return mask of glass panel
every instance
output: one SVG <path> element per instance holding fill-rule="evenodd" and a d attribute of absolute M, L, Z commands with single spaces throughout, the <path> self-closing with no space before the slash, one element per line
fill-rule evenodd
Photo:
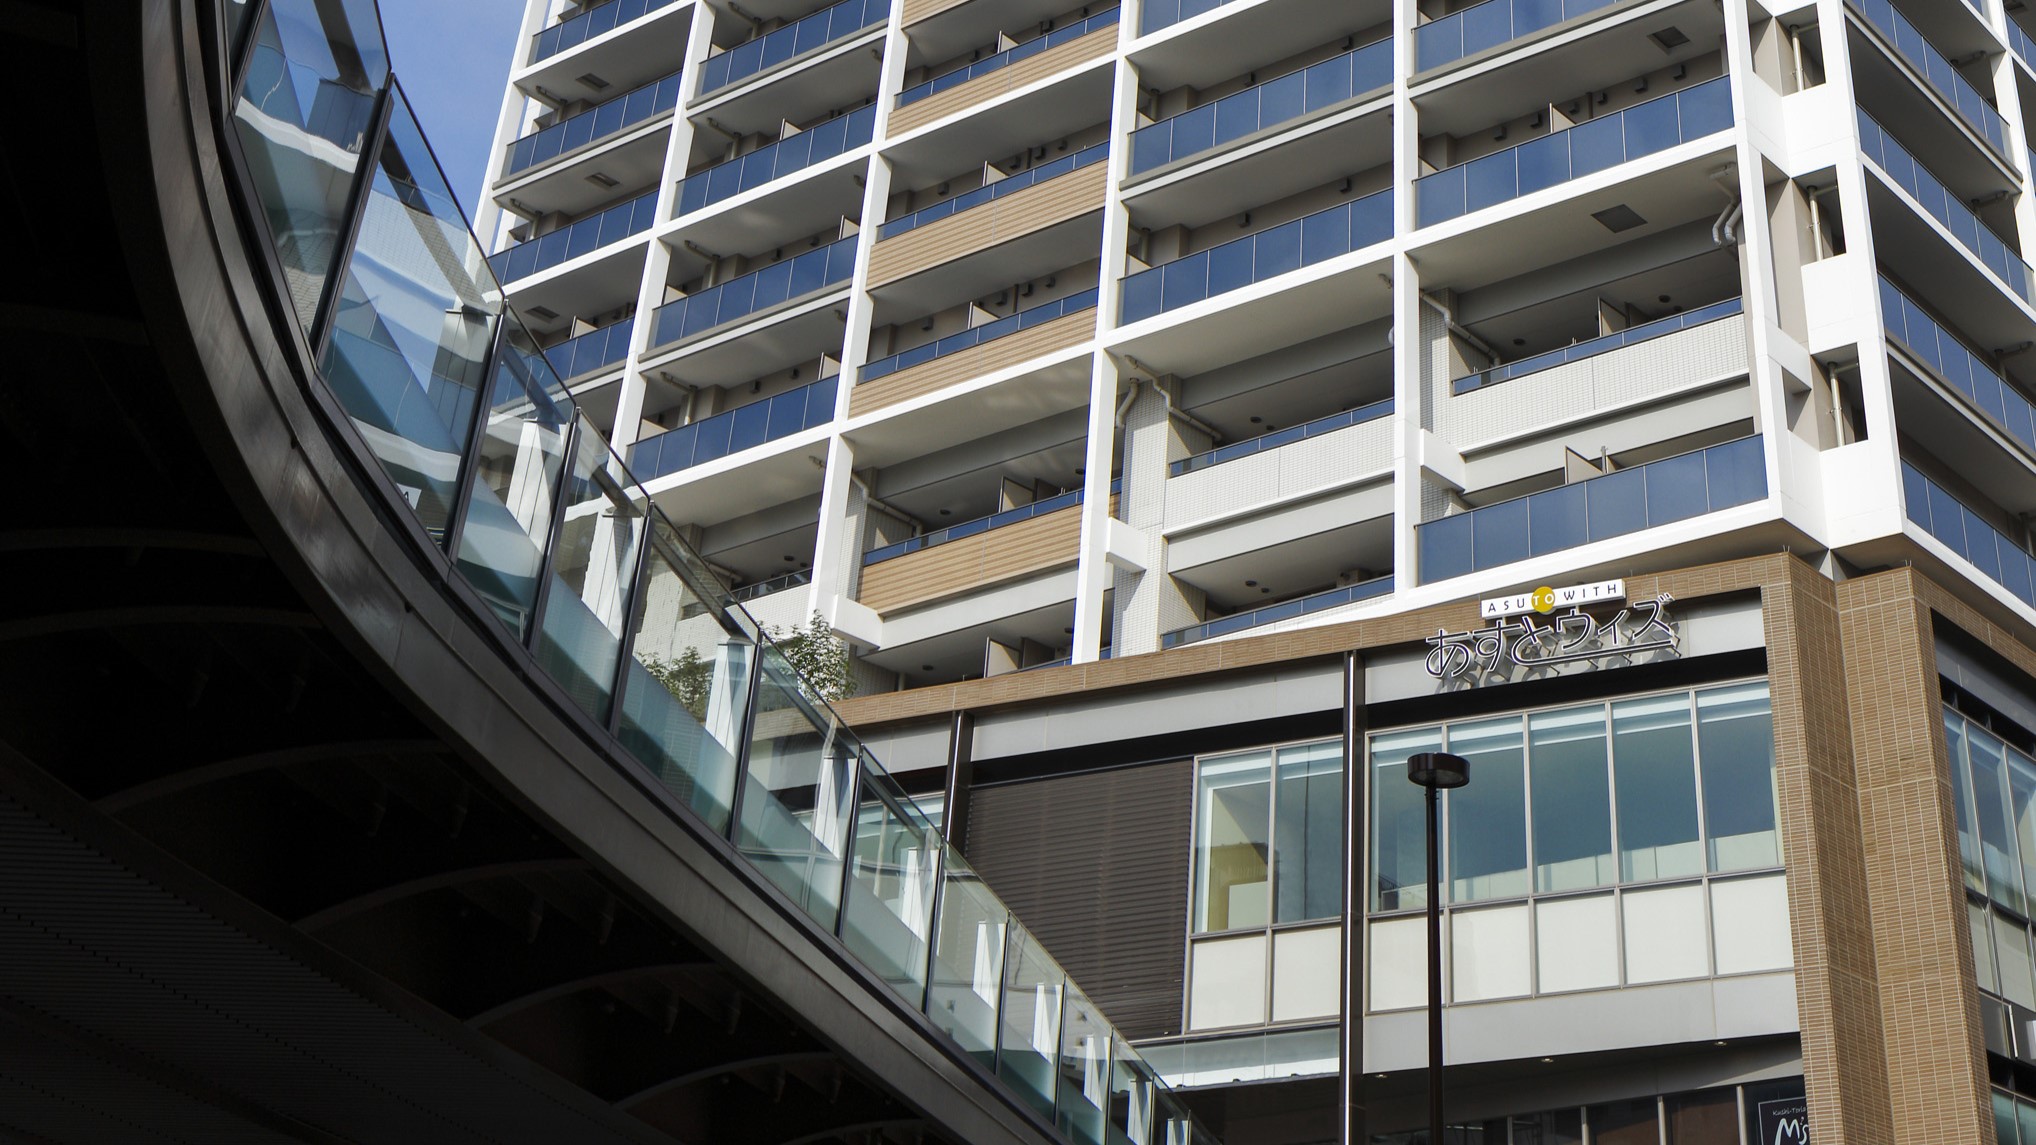
<path fill-rule="evenodd" d="M 1492 720 L 1452 725 L 1448 730 L 1448 750 L 1469 760 L 1472 783 L 1445 794 L 1451 902 L 1461 902 L 1524 895 L 1528 891 L 1523 727 L 1520 717 L 1510 716 Z"/>
<path fill-rule="evenodd" d="M 570 399 L 518 323 L 505 333 L 503 351 L 497 359 L 485 433 L 475 456 L 476 476 L 464 510 L 457 560 L 461 574 L 520 641 L 527 639 L 564 458 Z"/>
<path fill-rule="evenodd" d="M 1588 489 L 1584 482 L 1542 492 L 1530 498 L 1529 545 L 1530 555 L 1541 555 L 1584 544 L 1590 539 L 1588 529 Z"/>
<path fill-rule="evenodd" d="M 1109 1105 L 1111 1029 L 1104 1017 L 1090 1001 L 1071 985 L 1066 998 L 1058 1059 L 1058 1097 L 1056 1105 L 1056 1124 L 1077 1145 L 1104 1145 L 1105 1108 Z"/>
<path fill-rule="evenodd" d="M 2024 1100 L 2016 1101 L 2016 1107 L 2020 1142 L 2024 1145 L 2036 1145 L 2036 1105 Z M 2010 1136 L 1999 1138 L 1998 1145 L 2014 1145 L 2015 1137 Z"/>
<path fill-rule="evenodd" d="M 1188 992 L 1188 1022 L 1190 1031 L 1263 1024 L 1267 1018 L 1268 935 L 1261 932 L 1232 937 L 1197 940 L 1191 944 Z"/>
<path fill-rule="evenodd" d="M 1002 979 L 1009 913 L 965 861 L 950 851 L 943 864 L 937 931 L 925 1011 L 936 1028 L 950 1036 L 986 1069 L 994 1065 L 999 984 Z"/>
<path fill-rule="evenodd" d="M 1591 1139 L 1594 1145 L 1660 1145 L 1659 1119 L 1656 1098 L 1648 1097 L 1590 1106 L 1587 1111 L 1587 1121 L 1591 1128 Z"/>
<path fill-rule="evenodd" d="M 1160 1139 L 1154 1136 L 1155 1099 L 1159 1083 L 1155 1073 L 1133 1048 L 1119 1038 L 1113 1040 L 1109 1123 L 1110 1131 L 1108 1139 L 1111 1145 L 1155 1145 Z"/>
<path fill-rule="evenodd" d="M 1532 989 L 1532 962 L 1529 950 L 1529 906 L 1524 903 L 1512 906 L 1452 912 L 1449 919 L 1451 1002 L 1466 1002 L 1528 995 Z"/>
<path fill-rule="evenodd" d="M 2010 819 L 2006 779 L 2005 745 L 1989 732 L 1969 726 L 1967 735 L 1973 802 L 1988 893 L 1996 901 L 2018 911 L 2024 911 L 2016 842 Z"/>
<path fill-rule="evenodd" d="M 1370 742 L 1371 770 L 1373 909 L 1383 911 L 1418 908 L 1426 906 L 1426 815 L 1424 791 L 1406 778 L 1405 762 L 1413 753 L 1442 750 L 1441 729 L 1434 727 L 1380 734 Z"/>
<path fill-rule="evenodd" d="M 1194 929 L 1197 933 L 1264 926 L 1268 922 L 1270 797 L 1271 753 L 1261 752 L 1247 755 L 1204 760 L 1199 768 L 1196 813 L 1195 868 L 1196 892 Z"/>
<path fill-rule="evenodd" d="M 1606 988 L 1619 985 L 1619 943 L 1617 905 L 1611 894 L 1538 900 L 1535 905 L 1538 984 L 1543 993 Z"/>
<path fill-rule="evenodd" d="M 1582 1131 L 1581 1110 L 1573 1108 L 1511 1117 L 1509 1126 L 1512 1145 L 1581 1145 L 1583 1140 Z"/>
<path fill-rule="evenodd" d="M 1278 791 L 1275 807 L 1274 859 L 1277 902 L 1274 921 L 1282 923 L 1340 916 L 1342 911 L 1343 792 L 1342 743 L 1335 740 L 1280 750 L 1277 757 Z"/>
<path fill-rule="evenodd" d="M 2036 876 L 2036 764 L 2027 756 L 2011 747 L 2007 751 L 2010 805 L 2020 857 L 2023 886 L 2027 894 L 2031 878 Z"/>
<path fill-rule="evenodd" d="M 1006 956 L 997 1069 L 999 1076 L 1009 1082 L 1019 1097 L 1050 1119 L 1054 1113 L 1063 996 L 1066 989 L 1066 975 L 1030 934 L 1014 923 Z"/>
<path fill-rule="evenodd" d="M 1605 711 L 1601 704 L 1532 715 L 1529 722 L 1536 891 L 1552 892 L 1608 885 L 1616 880 L 1612 851 L 1610 782 Z"/>
<path fill-rule="evenodd" d="M 1426 968 L 1427 964 L 1426 918 L 1421 914 L 1371 922 L 1368 926 L 1370 951 L 1366 971 L 1369 977 L 1369 1007 L 1376 1012 L 1425 1006 L 1427 998 Z"/>
<path fill-rule="evenodd" d="M 1767 684 L 1760 682 L 1701 692 L 1697 695 L 1698 725 L 1709 870 L 1723 871 L 1780 865 L 1777 831 L 1778 805 L 1774 781 L 1773 733 Z"/>
<path fill-rule="evenodd" d="M 1417 531 L 1419 574 L 1422 582 L 1430 583 L 1466 574 L 1474 570 L 1471 538 L 1473 513 L 1461 513 L 1421 525 Z"/>
<path fill-rule="evenodd" d="M 2036 1008 L 2036 983 L 2032 983 L 2032 966 L 2027 932 L 2023 924 L 1997 912 L 1990 912 L 2002 996 L 2026 1008 Z"/>
<path fill-rule="evenodd" d="M 1673 1095 L 1665 1098 L 1669 1145 L 1741 1145 L 1738 1122 L 1739 1095 L 1732 1086 Z"/>
<path fill-rule="evenodd" d="M 746 857 L 813 919 L 832 930 L 838 912 L 842 869 L 851 808 L 853 765 L 857 754 L 853 742 L 822 708 L 808 699 L 794 670 L 778 649 L 766 645 L 762 652 L 755 721 L 742 793 L 737 842 Z"/>
<path fill-rule="evenodd" d="M 631 595 L 645 519 L 643 503 L 633 500 L 615 476 L 621 471 L 598 432 L 581 416 L 570 479 L 563 491 L 565 511 L 554 547 L 552 575 L 543 606 L 536 657 L 554 680 L 587 712 L 605 721 L 612 699 L 627 605 Z"/>
<path fill-rule="evenodd" d="M 911 1003 L 918 1005 L 925 988 L 933 899 L 942 844 L 938 831 L 917 811 L 881 768 L 864 763 L 850 878 L 841 931 L 845 946 Z"/>
<path fill-rule="evenodd" d="M 1474 563 L 1478 569 L 1486 569 L 1526 558 L 1530 552 L 1527 498 L 1482 507 L 1469 515 L 1472 521 Z"/>
<path fill-rule="evenodd" d="M 1966 721 L 1961 717 L 1947 710 L 1944 717 L 1954 808 L 1957 819 L 1961 858 L 1965 872 L 1965 882 L 1968 888 L 1984 892 L 1985 882 L 1971 803 L 1969 770 L 1964 746 Z"/>
<path fill-rule="evenodd" d="M 1627 891 L 1621 895 L 1627 981 L 1628 985 L 1705 977 L 1710 972 L 1705 923 L 1705 887 L 1700 883 Z"/>
<path fill-rule="evenodd" d="M 1339 1013 L 1340 999 L 1342 927 L 1333 925 L 1316 929 L 1286 930 L 1274 933 L 1272 976 L 1272 1020 L 1278 1022 L 1334 1017 Z"/>
<path fill-rule="evenodd" d="M 1697 874 L 1704 868 L 1698 840 L 1698 817 L 1689 696 L 1679 694 L 1626 701 L 1613 704 L 1614 769 L 1622 881 L 1643 881 Z"/>
<path fill-rule="evenodd" d="M 1993 1112 L 1997 1135 L 1997 1145 L 2016 1145 L 2020 1141 L 2016 1103 L 2012 1096 L 1998 1091 L 1993 1091 L 1991 1095 Z"/>
<path fill-rule="evenodd" d="M 1645 466 L 1642 471 L 1646 476 L 1647 524 L 1656 526 L 1700 515 L 1707 511 L 1708 503 L 1704 453 L 1698 452 L 1662 460 Z"/>
<path fill-rule="evenodd" d="M 1976 982 L 1981 989 L 1998 994 L 2000 990 L 1999 976 L 1995 962 L 1989 924 L 1990 911 L 1985 905 L 1968 902 L 1967 907 L 1971 941 L 1974 959 Z"/>
<path fill-rule="evenodd" d="M 1714 881 L 1710 884 L 1715 972 L 1719 975 L 1785 969 L 1794 964 L 1785 877 L 1778 875 Z"/>

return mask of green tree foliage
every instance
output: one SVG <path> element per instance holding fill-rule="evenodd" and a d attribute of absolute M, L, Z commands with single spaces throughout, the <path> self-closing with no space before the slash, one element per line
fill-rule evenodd
<path fill-rule="evenodd" d="M 821 616 L 816 612 L 805 625 L 764 629 L 797 672 L 811 692 L 831 703 L 843 699 L 853 693 L 854 683 L 847 644 L 833 634 Z M 689 646 L 673 659 L 650 657 L 642 662 L 647 672 L 660 681 L 695 718 L 704 722 L 715 662 L 703 657 L 697 649 Z"/>

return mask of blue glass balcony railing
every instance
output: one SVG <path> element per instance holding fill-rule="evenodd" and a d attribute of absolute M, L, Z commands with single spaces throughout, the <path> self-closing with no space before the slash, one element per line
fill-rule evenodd
<path fill-rule="evenodd" d="M 858 383 L 867 383 L 916 366 L 1074 314 L 1095 308 L 1099 292 L 1094 288 L 1042 304 L 912 349 L 867 363 L 858 374 Z"/>
<path fill-rule="evenodd" d="M 904 90 L 898 97 L 897 106 L 902 107 L 972 80 L 1079 38 L 1099 29 L 1115 25 L 1121 12 L 1116 6 L 1073 24 L 1067 25 L 1009 49 L 973 62 L 966 66 Z"/>
<path fill-rule="evenodd" d="M 844 39 L 888 18 L 890 0 L 844 0 L 834 5 L 754 39 L 707 58 L 701 66 L 701 96 L 712 93 L 771 68 Z"/>
<path fill-rule="evenodd" d="M 634 323 L 632 319 L 624 319 L 573 338 L 545 349 L 544 356 L 560 379 L 572 379 L 611 367 L 627 358 Z"/>
<path fill-rule="evenodd" d="M 1490 0 L 1415 27 L 1416 73 L 1433 69 L 1612 5 L 1616 0 Z"/>
<path fill-rule="evenodd" d="M 1394 588 L 1394 578 L 1389 575 L 1241 612 L 1162 634 L 1161 649 L 1166 650 L 1328 610 L 1358 601 L 1378 598 L 1390 594 Z"/>
<path fill-rule="evenodd" d="M 1733 124 L 1729 77 L 1720 77 L 1420 178 L 1416 182 L 1417 226 L 1430 226 L 1729 129 Z"/>
<path fill-rule="evenodd" d="M 914 229 L 1103 161 L 1108 157 L 1109 143 L 1101 143 L 934 204 L 885 223 L 879 229 L 878 240 L 896 237 Z"/>
<path fill-rule="evenodd" d="M 1395 400 L 1388 399 L 1347 410 L 1210 450 L 1172 462 L 1169 471 L 1170 476 L 1178 477 L 1299 441 L 1326 434 L 1391 415 Z"/>
<path fill-rule="evenodd" d="M 877 109 L 874 104 L 826 121 L 737 158 L 707 168 L 680 181 L 678 214 L 684 215 L 816 165 L 871 142 Z"/>
<path fill-rule="evenodd" d="M 651 345 L 661 347 L 737 321 L 770 308 L 811 295 L 849 281 L 853 273 L 857 238 L 853 236 L 820 248 L 813 249 L 725 283 L 709 287 L 656 308 Z"/>
<path fill-rule="evenodd" d="M 1756 435 L 1478 508 L 1417 526 L 1420 583 L 1427 584 L 1761 500 L 1768 496 L 1762 437 Z"/>
<path fill-rule="evenodd" d="M 1178 23 L 1191 19 L 1233 2 L 1235 0 L 1149 0 L 1142 7 L 1140 35 L 1149 35 Z"/>
<path fill-rule="evenodd" d="M 1082 504 L 1085 499 L 1085 489 L 1079 487 L 1023 506 L 963 522 L 868 551 L 861 562 L 865 567 L 1007 526 Z M 1121 478 L 1112 481 L 1111 490 L 1113 494 L 1121 491 Z"/>
<path fill-rule="evenodd" d="M 1056 658 L 1056 659 L 1022 667 L 1018 671 L 1030 671 L 1069 666 L 1073 663 L 1074 659 L 1072 655 Z M 1113 649 L 1109 646 L 1103 646 L 1099 653 L 1099 660 L 1107 661 L 1113 658 Z"/>
<path fill-rule="evenodd" d="M 1128 276 L 1122 281 L 1121 322 L 1128 324 L 1364 248 L 1391 238 L 1393 228 L 1391 190 L 1384 190 Z"/>
<path fill-rule="evenodd" d="M 776 577 L 735 588 L 731 592 L 731 598 L 739 602 L 761 598 L 787 589 L 812 584 L 813 573 L 810 568 L 786 573 Z"/>
<path fill-rule="evenodd" d="M 1897 51 L 1960 116 L 2004 158 L 2008 156 L 2008 129 L 2000 114 L 1954 67 L 1899 10 L 1886 0 L 1849 0 Z"/>
<path fill-rule="evenodd" d="M 498 280 L 506 284 L 573 259 L 649 229 L 655 220 L 657 192 L 653 191 L 533 239 L 512 246 L 489 257 L 489 263 Z"/>
<path fill-rule="evenodd" d="M 1243 138 L 1391 86 L 1392 40 L 1388 38 L 1296 71 L 1138 129 L 1131 133 L 1130 173 L 1136 175 L 1176 161 L 1219 148 Z"/>
<path fill-rule="evenodd" d="M 1904 505 L 1906 517 L 2025 604 L 2036 608 L 2036 561 L 2022 545 L 2008 537 L 1939 484 L 1924 475 L 1906 459 L 1902 463 Z"/>
<path fill-rule="evenodd" d="M 1457 378 L 1452 381 L 1452 394 L 1460 395 L 1558 366 L 1580 361 L 1742 313 L 1742 299 L 1732 298 L 1617 332 Z"/>
<path fill-rule="evenodd" d="M 611 0 L 596 7 L 585 9 L 573 17 L 534 33 L 530 62 L 534 64 L 635 20 L 649 13 L 672 5 L 679 0 Z"/>
<path fill-rule="evenodd" d="M 2032 282 L 2036 282 L 2036 272 L 1968 208 L 1963 197 L 1955 193 L 1918 161 L 1862 109 L 1858 114 L 1862 152 L 1947 229 L 1973 255 L 2025 302 L 2032 302 Z"/>
<path fill-rule="evenodd" d="M 2036 454 L 2036 406 L 1981 358 L 1884 277 L 1880 279 L 1880 300 L 1885 332 L 1953 388 L 1960 392 L 1992 421 L 2031 452 Z"/>
<path fill-rule="evenodd" d="M 640 480 L 647 481 L 722 458 L 833 420 L 838 384 L 838 375 L 638 441 L 631 449 L 628 460 L 631 470 Z"/>
<path fill-rule="evenodd" d="M 2007 40 L 2014 55 L 2031 73 L 2036 73 L 2036 42 L 2019 25 L 2011 16 L 2006 20 Z"/>
<path fill-rule="evenodd" d="M 679 101 L 681 74 L 674 74 L 610 99 L 564 120 L 518 139 L 508 144 L 508 158 L 502 176 L 508 177 L 591 143 L 605 138 L 674 108 Z"/>

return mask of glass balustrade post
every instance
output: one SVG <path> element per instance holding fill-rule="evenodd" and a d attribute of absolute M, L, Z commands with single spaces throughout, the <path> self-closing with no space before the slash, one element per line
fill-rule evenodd
<path fill-rule="evenodd" d="M 327 351 L 335 312 L 342 296 L 350 264 L 357 245 L 360 227 L 377 173 L 381 154 L 388 141 L 388 129 L 394 97 L 395 84 L 392 76 L 379 90 L 349 191 L 345 217 L 340 233 L 335 238 L 333 264 L 329 266 L 311 327 L 307 332 L 314 359 L 322 360 Z"/>

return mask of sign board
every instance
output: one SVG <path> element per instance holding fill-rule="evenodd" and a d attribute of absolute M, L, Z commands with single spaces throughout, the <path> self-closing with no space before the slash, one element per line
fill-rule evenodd
<path fill-rule="evenodd" d="M 1757 1135 L 1753 1145 L 1807 1145 L 1811 1141 L 1806 1099 L 1797 1098 L 1760 1102 L 1757 1107 Z"/>
<path fill-rule="evenodd" d="M 1601 621 L 1575 604 L 1551 616 L 1555 607 L 1541 608 L 1555 590 L 1543 589 L 1529 595 L 1539 598 L 1526 612 L 1500 616 L 1484 629 L 1453 633 L 1441 629 L 1427 639 L 1426 674 L 1446 684 L 1470 685 L 1514 680 L 1575 666 L 1597 667 L 1638 663 L 1640 658 L 1674 658 L 1680 655 L 1680 633 L 1668 613 L 1669 593 L 1624 607 L 1608 620 Z M 1624 592 L 1619 581 L 1577 588 L 1595 591 L 1618 585 L 1617 600 Z M 1519 598 L 1482 602 L 1487 609 Z"/>
<path fill-rule="evenodd" d="M 1546 615 L 1560 608 L 1576 607 L 1625 598 L 1624 580 L 1613 580 L 1557 588 L 1542 586 L 1530 592 L 1481 600 L 1480 619 L 1491 620 L 1534 612 Z"/>

